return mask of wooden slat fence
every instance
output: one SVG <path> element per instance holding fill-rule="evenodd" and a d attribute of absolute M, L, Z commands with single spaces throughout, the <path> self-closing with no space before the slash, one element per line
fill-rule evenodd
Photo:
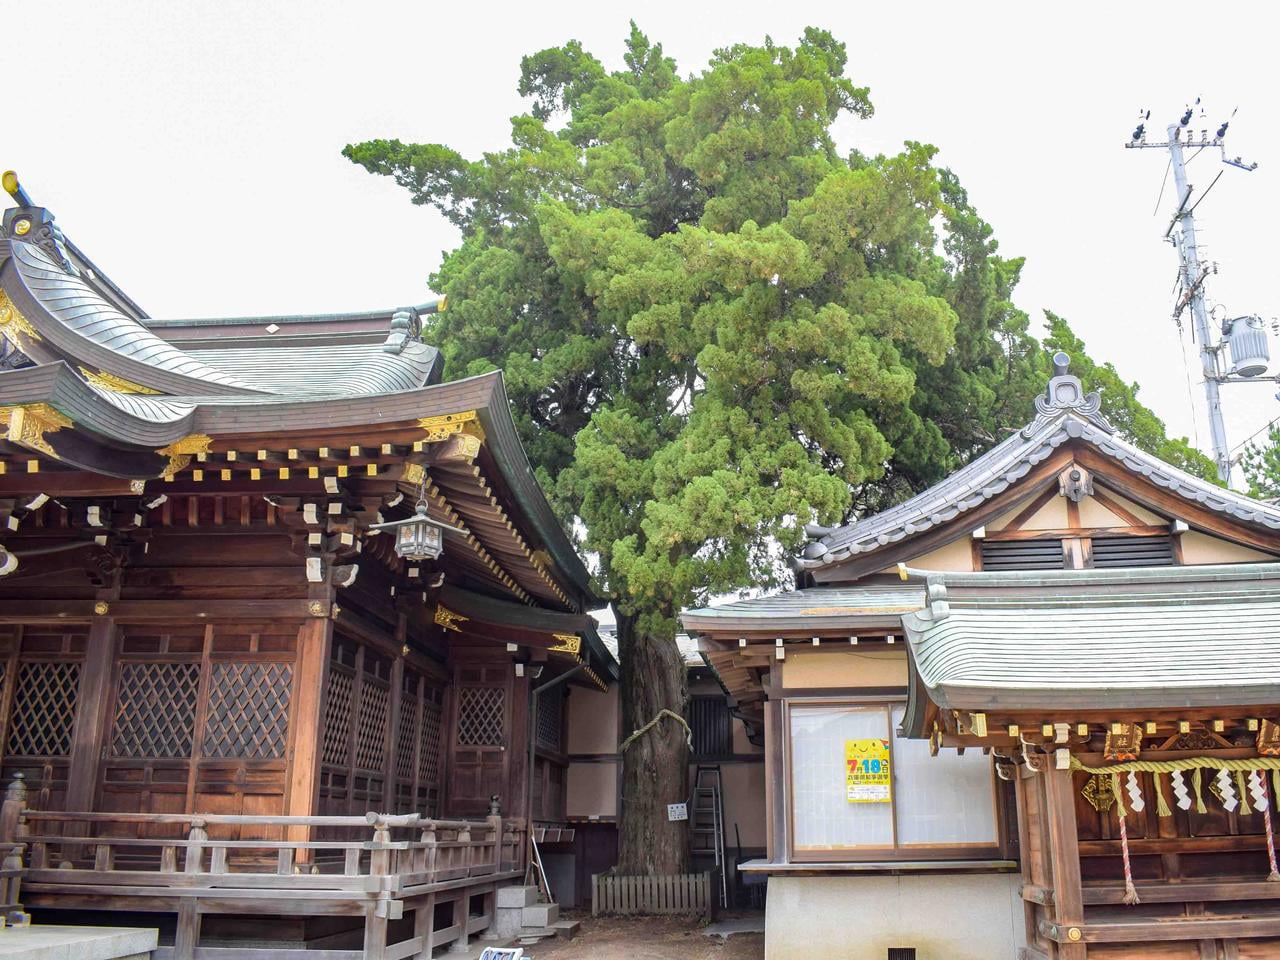
<path fill-rule="evenodd" d="M 714 912 L 713 872 L 662 876 L 619 876 L 611 874 L 597 874 L 592 877 L 592 915 L 610 914 L 633 915 L 664 914 L 687 914 L 710 915 Z"/>

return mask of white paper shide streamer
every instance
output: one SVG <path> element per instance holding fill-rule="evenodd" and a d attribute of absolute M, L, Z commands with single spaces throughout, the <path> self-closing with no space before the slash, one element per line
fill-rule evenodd
<path fill-rule="evenodd" d="M 1130 771 L 1127 777 L 1127 784 L 1126 789 L 1130 799 L 1130 808 L 1137 812 L 1143 811 L 1145 807 L 1145 801 L 1142 794 L 1140 785 L 1136 772 Z"/>
<path fill-rule="evenodd" d="M 1216 776 L 1216 782 L 1221 795 L 1223 808 L 1229 812 L 1234 811 L 1238 805 L 1237 796 L 1229 770 L 1219 769 Z"/>
<path fill-rule="evenodd" d="M 1176 805 L 1183 810 L 1190 810 L 1192 803 L 1190 792 L 1184 780 L 1183 773 L 1180 769 L 1171 772 L 1170 777 L 1172 788 L 1176 798 Z"/>

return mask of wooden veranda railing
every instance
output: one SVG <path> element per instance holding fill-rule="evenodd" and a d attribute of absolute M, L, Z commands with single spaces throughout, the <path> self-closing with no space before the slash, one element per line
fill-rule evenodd
<path fill-rule="evenodd" d="M 172 958 L 192 960 L 199 940 L 201 916 L 213 914 L 285 916 L 355 916 L 365 918 L 363 950 L 298 951 L 298 955 L 331 960 L 429 958 L 433 947 L 462 941 L 485 930 L 493 919 L 496 886 L 520 875 L 525 838 L 523 824 L 494 815 L 480 821 L 427 819 L 419 816 L 370 813 L 363 817 L 314 817 L 35 811 L 25 807 L 25 791 L 11 787 L 0 816 L 0 841 L 25 845 L 27 860 L 21 890 L 27 906 L 93 910 L 128 909 L 178 914 Z M 200 947 L 202 956 L 221 954 L 247 959 L 279 955 L 277 950 Z M 388 923 L 413 912 L 413 935 L 396 943 L 388 943 Z M 437 906 L 450 905 L 447 924 L 436 926 Z M 482 898 L 483 909 L 472 912 L 476 897 Z"/>

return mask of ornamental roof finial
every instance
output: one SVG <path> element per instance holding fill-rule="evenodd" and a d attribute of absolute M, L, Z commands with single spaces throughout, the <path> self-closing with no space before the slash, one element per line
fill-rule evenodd
<path fill-rule="evenodd" d="M 1079 378 L 1069 373 L 1070 356 L 1060 350 L 1052 356 L 1054 375 L 1049 381 L 1045 393 L 1036 397 L 1035 402 L 1038 417 L 1021 432 L 1028 437 L 1040 421 L 1056 417 L 1065 412 L 1070 412 L 1088 420 L 1107 433 L 1114 433 L 1114 428 L 1101 413 L 1101 397 L 1098 391 L 1085 392 Z"/>
<path fill-rule="evenodd" d="M 0 183 L 19 206 L 6 210 L 0 225 L 0 237 L 8 237 L 34 244 L 45 250 L 66 273 L 78 276 L 78 271 L 67 256 L 65 239 L 51 212 L 45 208 L 36 206 L 21 184 L 15 171 L 9 170 L 0 175 Z"/>

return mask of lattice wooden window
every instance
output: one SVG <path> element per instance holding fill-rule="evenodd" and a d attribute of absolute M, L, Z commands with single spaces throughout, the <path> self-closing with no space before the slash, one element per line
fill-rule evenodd
<path fill-rule="evenodd" d="M 68 756 L 71 746 L 82 664 L 78 662 L 37 661 L 19 664 L 7 749 L 9 755 L 35 757 Z"/>
<path fill-rule="evenodd" d="M 423 702 L 423 719 L 421 733 L 421 752 L 419 762 L 419 779 L 421 784 L 434 787 L 439 785 L 439 777 L 442 728 L 442 708 L 438 698 L 438 691 L 429 691 Z"/>
<path fill-rule="evenodd" d="M 283 757 L 285 752 L 293 666 L 286 663 L 261 662 L 257 663 L 231 662 L 213 664 L 209 712 L 202 751 L 204 756 L 214 758 L 272 759 Z"/>
<path fill-rule="evenodd" d="M 406 690 L 401 705 L 397 750 L 396 776 L 401 780 L 412 781 L 414 776 L 415 748 L 418 736 L 418 719 L 421 705 L 415 689 Z"/>
<path fill-rule="evenodd" d="M 505 710 L 505 689 L 500 687 L 462 687 L 459 691 L 458 726 L 458 745 L 463 746 L 500 746 L 504 744 Z"/>
<path fill-rule="evenodd" d="M 561 746 L 561 734 L 563 718 L 563 698 L 560 690 L 556 690 L 537 698 L 538 705 L 536 729 L 536 741 L 538 746 L 553 751 L 559 751 Z"/>
<path fill-rule="evenodd" d="M 371 682 L 366 675 L 362 683 L 356 744 L 356 767 L 365 770 L 382 771 L 385 759 L 385 742 L 389 695 L 388 689 L 379 683 Z"/>
<path fill-rule="evenodd" d="M 196 663 L 170 663 L 132 662 L 122 664 L 117 691 L 117 703 L 111 747 L 112 756 L 123 758 L 185 758 L 191 756 L 196 708 L 200 678 L 200 666 Z"/>
<path fill-rule="evenodd" d="M 323 747 L 323 762 L 334 765 L 349 766 L 350 728 L 353 686 L 353 675 L 347 670 L 331 665 L 328 685 Z"/>

